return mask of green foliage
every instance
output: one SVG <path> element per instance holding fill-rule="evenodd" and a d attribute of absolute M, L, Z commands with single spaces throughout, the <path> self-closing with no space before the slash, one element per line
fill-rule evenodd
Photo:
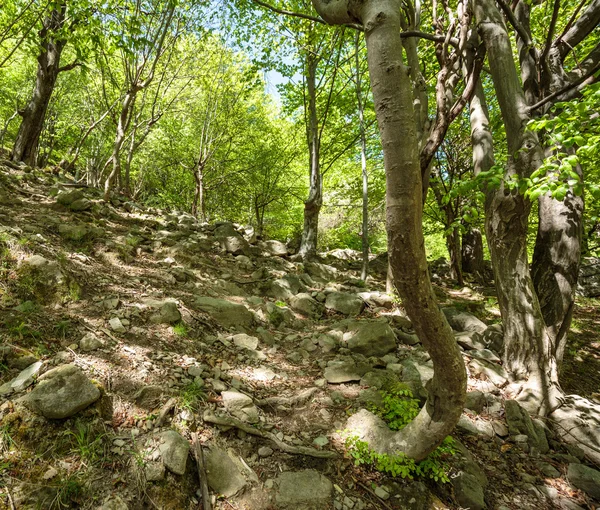
<path fill-rule="evenodd" d="M 192 412 L 197 411 L 199 403 L 206 400 L 206 394 L 204 388 L 196 382 L 192 382 L 183 388 L 180 394 L 180 407 L 188 410 Z"/>
<path fill-rule="evenodd" d="M 78 420 L 75 424 L 75 429 L 66 431 L 67 434 L 71 439 L 72 452 L 80 456 L 82 460 L 94 463 L 101 459 L 105 453 L 105 438 L 106 434 L 98 434 L 97 430 L 91 425 Z"/>
<path fill-rule="evenodd" d="M 77 504 L 79 500 L 85 493 L 85 487 L 79 474 L 75 473 L 73 474 L 61 479 L 56 483 L 50 486 L 55 488 L 56 492 L 56 496 L 49 506 L 51 510 L 71 507 L 73 504 Z"/>
<path fill-rule="evenodd" d="M 393 430 L 400 430 L 415 418 L 420 411 L 419 400 L 413 398 L 412 392 L 404 383 L 396 383 L 387 391 L 381 391 L 383 406 L 372 410 L 381 417 L 388 425 Z"/>
<path fill-rule="evenodd" d="M 401 452 L 394 455 L 381 454 L 370 449 L 367 443 L 354 436 L 347 439 L 346 444 L 350 455 L 354 460 L 355 465 L 369 465 L 380 471 L 395 477 L 398 476 L 411 479 L 418 478 L 432 479 L 437 482 L 446 483 L 450 481 L 448 475 L 450 467 L 446 460 L 455 453 L 454 443 L 451 437 L 447 437 L 441 445 L 424 460 L 420 462 L 416 462 Z"/>
<path fill-rule="evenodd" d="M 446 460 L 455 453 L 454 443 L 452 437 L 447 437 L 439 447 L 421 462 L 416 462 L 401 452 L 393 455 L 379 453 L 370 449 L 368 444 L 355 436 L 351 436 L 346 439 L 346 446 L 356 465 L 370 465 L 379 471 L 404 478 L 427 478 L 444 483 L 449 481 L 448 474 L 450 468 Z M 412 392 L 404 383 L 396 383 L 386 391 L 381 392 L 382 406 L 372 406 L 372 411 L 383 419 L 392 430 L 400 430 L 413 420 L 420 413 L 419 401 L 413 398 Z"/>
<path fill-rule="evenodd" d="M 56 323 L 53 328 L 56 335 L 60 337 L 63 341 L 67 337 L 71 329 L 72 325 L 71 320 L 65 319 Z"/>
<path fill-rule="evenodd" d="M 184 338 L 188 336 L 189 332 L 187 325 L 182 321 L 180 321 L 172 326 L 173 332 L 176 335 L 180 337 L 184 337 Z"/>

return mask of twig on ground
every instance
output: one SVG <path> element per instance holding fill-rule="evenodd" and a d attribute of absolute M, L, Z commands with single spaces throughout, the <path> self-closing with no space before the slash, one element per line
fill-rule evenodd
<path fill-rule="evenodd" d="M 320 458 L 337 458 L 338 456 L 336 452 L 324 450 L 322 451 L 303 446 L 292 446 L 278 439 L 275 434 L 267 431 L 262 431 L 254 427 L 234 418 L 225 416 L 216 416 L 212 410 L 208 409 L 204 412 L 203 420 L 208 423 L 237 428 L 249 434 L 271 440 L 279 450 L 289 454 L 302 455 Z"/>
<path fill-rule="evenodd" d="M 177 402 L 175 398 L 170 398 L 161 409 L 158 417 L 154 425 L 154 428 L 159 428 L 163 423 L 167 415 L 175 406 Z"/>
<path fill-rule="evenodd" d="M 203 453 L 202 445 L 196 432 L 191 434 L 192 440 L 192 446 L 194 457 L 196 461 L 198 469 L 198 473 L 202 496 L 203 510 L 212 510 L 212 505 L 208 487 L 206 470 Z"/>

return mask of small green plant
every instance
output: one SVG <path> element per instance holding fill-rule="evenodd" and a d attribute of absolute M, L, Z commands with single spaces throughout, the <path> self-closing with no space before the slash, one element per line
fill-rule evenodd
<path fill-rule="evenodd" d="M 36 311 L 38 308 L 36 304 L 32 301 L 28 300 L 15 307 L 15 310 L 21 313 L 26 314 L 30 314 Z"/>
<path fill-rule="evenodd" d="M 77 454 L 83 459 L 93 463 L 99 460 L 104 455 L 104 440 L 105 434 L 99 434 L 90 426 L 78 420 L 75 425 L 75 430 L 70 430 L 66 432 L 71 438 L 72 448 L 72 452 Z"/>
<path fill-rule="evenodd" d="M 29 324 L 24 321 L 18 321 L 8 325 L 8 333 L 12 336 L 22 340 L 26 338 L 38 338 L 42 335 L 40 332 L 32 328 Z"/>
<path fill-rule="evenodd" d="M 189 333 L 187 326 L 184 322 L 180 321 L 172 326 L 172 327 L 174 334 L 180 337 L 187 337 Z"/>
<path fill-rule="evenodd" d="M 425 459 L 420 462 L 416 462 L 401 452 L 391 455 L 378 453 L 370 449 L 367 442 L 361 440 L 354 435 L 346 439 L 346 445 L 350 455 L 354 460 L 355 465 L 370 465 L 379 471 L 383 472 L 395 477 L 399 476 L 403 478 L 428 478 L 437 482 L 448 483 L 449 479 L 448 475 L 450 467 L 446 460 L 455 453 L 454 442 L 451 437 L 447 437 L 441 445 Z"/>
<path fill-rule="evenodd" d="M 198 403 L 206 399 L 206 394 L 203 388 L 197 382 L 192 382 L 183 388 L 180 397 L 180 407 L 188 410 L 192 412 L 196 411 L 198 407 Z"/>
<path fill-rule="evenodd" d="M 419 404 L 419 400 L 413 398 L 413 394 L 409 387 L 402 383 L 396 383 L 387 391 L 381 392 L 383 404 L 382 406 L 372 406 L 372 412 L 378 415 L 385 421 L 392 430 L 399 430 L 405 426 L 417 416 L 420 410 Z"/>
<path fill-rule="evenodd" d="M 346 439 L 346 446 L 356 465 L 370 465 L 379 471 L 404 478 L 429 478 L 444 483 L 448 482 L 449 465 L 445 460 L 455 453 L 454 442 L 451 437 L 447 437 L 439 447 L 421 462 L 416 462 L 401 452 L 393 455 L 383 454 L 371 450 L 366 442 L 362 441 L 357 436 L 351 436 Z M 381 392 L 382 398 L 382 404 L 377 406 L 371 406 L 371 410 L 385 421 L 392 430 L 400 430 L 413 420 L 420 413 L 419 401 L 413 398 L 412 390 L 402 383 L 396 383 L 386 391 Z"/>
<path fill-rule="evenodd" d="M 126 237 L 125 242 L 128 246 L 130 246 L 134 248 L 136 248 L 140 245 L 143 240 L 141 237 L 134 235 L 131 235 L 131 234 Z"/>
<path fill-rule="evenodd" d="M 8 452 L 15 444 L 15 443 L 11 435 L 9 425 L 5 423 L 5 425 L 0 426 L 0 452 Z"/>
<path fill-rule="evenodd" d="M 84 486 L 81 480 L 75 473 L 65 478 L 61 478 L 55 486 L 57 490 L 56 496 L 50 505 L 50 509 L 58 509 L 71 507 L 73 503 L 78 503 L 79 498 L 84 494 Z"/>
<path fill-rule="evenodd" d="M 55 324 L 54 329 L 55 332 L 57 336 L 64 340 L 67 336 L 70 330 L 72 325 L 70 320 L 66 319 L 60 321 Z"/>
<path fill-rule="evenodd" d="M 279 300 L 275 302 L 275 305 L 278 307 L 283 308 L 287 307 L 287 304 L 284 302 Z"/>

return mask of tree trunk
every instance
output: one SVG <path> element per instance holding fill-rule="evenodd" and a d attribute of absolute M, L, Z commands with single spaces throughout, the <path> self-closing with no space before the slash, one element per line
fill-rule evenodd
<path fill-rule="evenodd" d="M 65 18 L 64 6 L 61 10 L 54 10 L 44 21 L 42 30 L 40 31 L 41 51 L 38 57 L 38 66 L 34 91 L 29 103 L 21 114 L 22 120 L 12 152 L 12 160 L 16 162 L 23 162 L 31 166 L 36 166 L 39 147 L 39 141 L 44 125 L 47 110 L 60 69 L 60 59 L 64 46 L 64 42 L 53 38 L 53 34 L 63 26 Z"/>
<path fill-rule="evenodd" d="M 138 89 L 134 86 L 125 96 L 122 104 L 122 108 L 117 122 L 117 126 L 115 138 L 113 145 L 113 151 L 110 158 L 112 162 L 113 166 L 112 170 L 105 182 L 104 198 L 107 202 L 110 198 L 110 193 L 114 187 L 115 181 L 120 182 L 121 176 L 121 164 L 120 157 L 121 149 L 125 139 L 127 130 L 131 116 L 131 113 Z"/>
<path fill-rule="evenodd" d="M 374 102 L 383 146 L 386 175 L 386 209 L 388 244 L 394 281 L 417 334 L 430 355 L 434 366 L 434 375 L 428 387 L 428 399 L 418 416 L 402 430 L 387 436 L 385 443 L 370 443 L 371 448 L 389 453 L 401 451 L 413 459 L 422 460 L 437 447 L 454 428 L 462 412 L 466 389 L 466 370 L 452 331 L 438 306 L 429 277 L 422 228 L 422 184 L 411 82 L 402 59 L 402 45 L 398 34 L 400 30 L 400 0 L 368 0 L 361 2 L 335 0 L 324 3 L 314 0 L 315 7 L 327 22 L 340 24 L 360 20 L 364 25 Z"/>
<path fill-rule="evenodd" d="M 464 286 L 464 282 L 462 270 L 461 253 L 461 244 L 460 233 L 456 227 L 452 229 L 451 233 L 446 236 L 446 243 L 450 258 L 451 276 L 457 283 L 460 286 Z M 453 219 L 450 224 L 454 221 Z"/>
<path fill-rule="evenodd" d="M 485 272 L 483 252 L 483 246 L 482 235 L 479 229 L 474 228 L 470 228 L 462 235 L 462 249 L 461 253 L 462 257 L 462 268 L 463 272 L 470 273 L 475 277 L 476 281 L 482 284 L 485 283 Z"/>
<path fill-rule="evenodd" d="M 364 112 L 362 96 L 359 51 L 360 34 L 357 32 L 355 36 L 355 53 L 357 102 L 359 121 L 359 128 L 362 176 L 362 231 L 361 235 L 362 245 L 362 257 L 361 280 L 366 281 L 368 275 L 369 259 L 368 204 L 368 178 L 366 154 L 366 138 L 364 118 Z"/>
<path fill-rule="evenodd" d="M 307 136 L 309 152 L 309 169 L 310 173 L 309 194 L 304 206 L 304 223 L 301 243 L 299 254 L 303 257 L 311 257 L 316 255 L 319 215 L 323 200 L 322 177 L 320 170 L 320 141 L 318 125 L 316 98 L 316 74 L 318 62 L 314 56 L 309 54 L 307 58 L 307 73 L 308 117 Z"/>
<path fill-rule="evenodd" d="M 192 215 L 200 218 L 202 222 L 206 222 L 205 190 L 204 187 L 204 163 L 200 160 L 194 173 L 195 181 L 195 190 L 192 208 Z"/>
<path fill-rule="evenodd" d="M 525 130 L 529 117 L 528 107 L 516 70 L 509 38 L 504 22 L 493 0 L 475 0 L 475 14 L 479 30 L 487 49 L 490 68 L 507 135 L 508 159 L 504 179 L 499 188 L 488 193 L 486 212 L 486 232 L 494 269 L 497 293 L 504 326 L 504 364 L 513 381 L 521 388 L 518 397 L 527 407 L 529 411 L 544 414 L 555 405 L 559 392 L 557 367 L 550 338 L 546 330 L 542 313 L 529 268 L 527 246 L 528 217 L 530 210 L 530 202 L 515 189 L 510 190 L 504 185 L 514 177 L 527 177 L 541 162 L 543 156 L 536 134 Z"/>

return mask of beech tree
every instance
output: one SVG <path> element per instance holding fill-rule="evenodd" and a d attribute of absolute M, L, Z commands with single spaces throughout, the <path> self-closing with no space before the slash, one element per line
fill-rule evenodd
<path fill-rule="evenodd" d="M 429 277 L 422 228 L 423 189 L 419 151 L 419 140 L 413 104 L 413 86 L 403 58 L 403 45 L 398 35 L 401 30 L 401 2 L 397 0 L 368 0 L 361 2 L 342 0 L 323 1 L 313 0 L 314 7 L 327 22 L 338 25 L 359 23 L 364 26 L 370 76 L 374 102 L 383 147 L 387 186 L 386 193 L 388 248 L 394 281 L 417 334 L 430 355 L 434 366 L 434 375 L 428 390 L 428 399 L 418 416 L 399 432 L 370 436 L 370 448 L 385 452 L 402 452 L 417 460 L 423 459 L 441 443 L 454 427 L 462 411 L 466 390 L 466 370 L 452 331 L 438 307 Z M 364 420 L 373 419 L 372 415 L 366 415 Z"/>

